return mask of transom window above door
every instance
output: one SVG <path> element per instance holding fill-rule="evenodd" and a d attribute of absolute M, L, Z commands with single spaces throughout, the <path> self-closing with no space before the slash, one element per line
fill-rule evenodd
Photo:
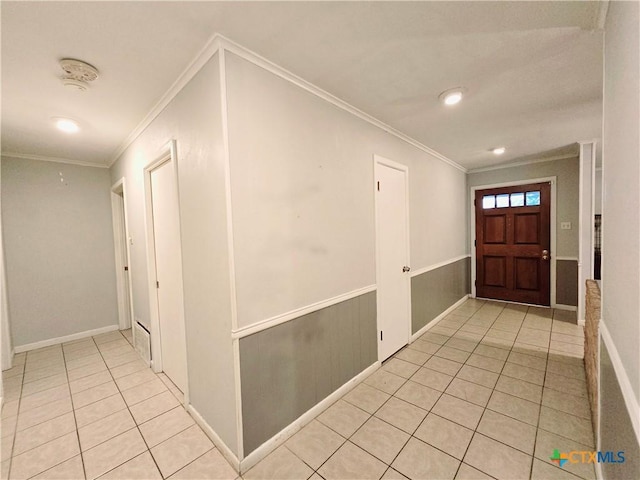
<path fill-rule="evenodd" d="M 527 192 L 521 192 L 492 195 L 485 195 L 482 199 L 482 208 L 485 209 L 504 208 L 513 207 L 540 206 L 540 191 L 529 191 Z"/>

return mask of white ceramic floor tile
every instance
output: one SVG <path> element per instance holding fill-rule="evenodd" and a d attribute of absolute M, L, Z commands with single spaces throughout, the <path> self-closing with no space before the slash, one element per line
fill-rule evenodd
<path fill-rule="evenodd" d="M 91 480 L 98 477 L 123 464 L 131 459 L 147 450 L 145 443 L 137 428 L 132 429 L 115 437 L 88 450 L 83 453 L 84 464 L 87 478 Z"/>
<path fill-rule="evenodd" d="M 223 480 L 231 480 L 235 479 L 239 476 L 217 449 L 213 449 L 198 458 L 180 470 L 170 477 L 173 480 L 189 480 L 200 479 Z"/>
<path fill-rule="evenodd" d="M 213 448 L 213 444 L 196 424 L 162 443 L 152 448 L 151 452 L 163 476 L 168 477 Z"/>
<path fill-rule="evenodd" d="M 312 469 L 285 447 L 280 447 L 248 471 L 241 476 L 246 480 L 296 480 L 309 478 L 313 473 Z"/>
<path fill-rule="evenodd" d="M 14 479 L 29 478 L 47 470 L 79 454 L 80 452 L 77 439 L 77 434 L 72 432 L 14 457 L 11 464 L 10 478 Z"/>
<path fill-rule="evenodd" d="M 329 460 L 322 465 L 318 472 L 325 480 L 367 480 L 373 478 L 380 478 L 388 467 L 385 464 L 359 447 L 350 442 L 346 442 Z"/>
<path fill-rule="evenodd" d="M 286 447 L 313 469 L 317 469 L 347 440 L 315 419 L 286 442 Z"/>
<path fill-rule="evenodd" d="M 194 421 L 182 406 L 178 406 L 144 423 L 139 426 L 141 432 L 147 444 L 150 448 L 161 443 L 171 437 L 194 425 Z"/>
<path fill-rule="evenodd" d="M 130 480 L 161 480 L 162 476 L 159 471 L 149 451 L 144 452 L 103 475 L 99 479 L 121 480 L 125 479 Z"/>
<path fill-rule="evenodd" d="M 135 427 L 135 423 L 131 415 L 126 408 L 103 418 L 97 421 L 78 429 L 79 438 L 82 452 L 88 450 L 102 443 Z"/>

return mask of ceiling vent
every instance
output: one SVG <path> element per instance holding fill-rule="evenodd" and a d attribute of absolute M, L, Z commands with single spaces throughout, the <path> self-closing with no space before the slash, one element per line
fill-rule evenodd
<path fill-rule="evenodd" d="M 98 77 L 98 70 L 88 63 L 74 59 L 63 59 L 59 62 L 61 67 L 65 73 L 62 78 L 63 85 L 76 90 L 84 91 L 89 88 L 89 83 L 97 79 Z"/>

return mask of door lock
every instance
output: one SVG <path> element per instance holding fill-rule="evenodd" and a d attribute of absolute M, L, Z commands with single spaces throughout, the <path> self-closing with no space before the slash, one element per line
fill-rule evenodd
<path fill-rule="evenodd" d="M 404 273 L 405 271 L 405 273 L 410 271 L 412 269 L 408 266 L 404 266 L 402 270 Z"/>
<path fill-rule="evenodd" d="M 549 260 L 549 251 L 547 250 L 543 250 L 542 253 L 542 259 L 545 260 Z"/>

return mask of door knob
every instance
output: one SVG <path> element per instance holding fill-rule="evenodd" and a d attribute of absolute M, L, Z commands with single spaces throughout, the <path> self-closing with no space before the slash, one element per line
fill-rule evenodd
<path fill-rule="evenodd" d="M 405 273 L 410 271 L 412 269 L 408 266 L 404 266 L 402 271 L 405 272 Z"/>
<path fill-rule="evenodd" d="M 543 250 L 542 253 L 542 259 L 545 260 L 549 260 L 549 251 L 547 250 Z"/>

